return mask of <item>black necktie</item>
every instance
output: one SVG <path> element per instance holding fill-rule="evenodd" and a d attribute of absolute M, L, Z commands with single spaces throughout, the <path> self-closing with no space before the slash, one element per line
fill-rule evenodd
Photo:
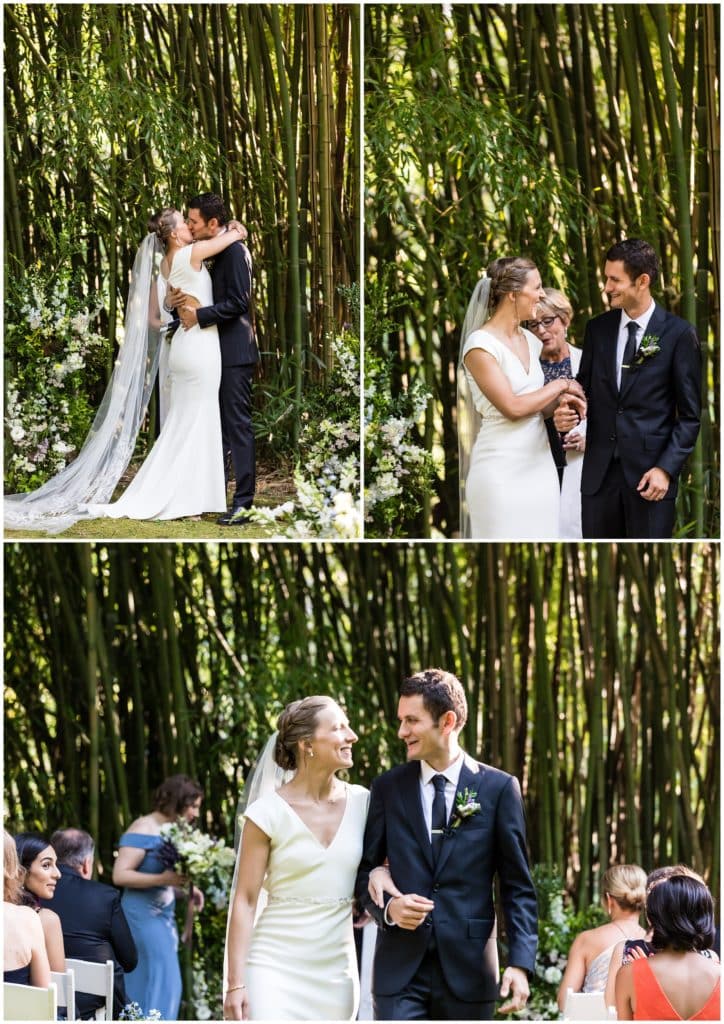
<path fill-rule="evenodd" d="M 624 376 L 624 371 L 629 369 L 633 363 L 636 351 L 636 336 L 639 326 L 636 322 L 630 321 L 627 326 L 628 334 L 628 338 L 625 346 L 622 363 L 621 383 L 623 384 Z"/>
<path fill-rule="evenodd" d="M 445 796 L 445 788 L 446 780 L 443 774 L 435 774 L 432 779 L 435 790 L 432 808 L 431 824 L 432 832 L 431 838 L 433 857 L 433 863 L 437 862 L 442 846 L 447 819 Z"/>

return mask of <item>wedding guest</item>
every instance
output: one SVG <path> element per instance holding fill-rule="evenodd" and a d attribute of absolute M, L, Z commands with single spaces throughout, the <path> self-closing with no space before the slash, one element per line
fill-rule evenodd
<path fill-rule="evenodd" d="M 705 884 L 690 876 L 679 874 L 656 881 L 647 893 L 646 912 L 651 928 L 652 956 L 639 958 L 620 969 L 616 981 L 616 1007 L 618 1020 L 721 1020 L 720 989 L 721 965 L 700 955 L 700 951 L 710 948 L 714 940 L 714 909 L 712 896 Z"/>
<path fill-rule="evenodd" d="M 121 903 L 138 952 L 137 967 L 126 975 L 126 989 L 129 999 L 138 1003 L 146 1014 L 152 1009 L 159 1010 L 162 1020 L 177 1020 L 182 990 L 181 974 L 177 956 L 178 936 L 175 919 L 175 900 L 187 882 L 186 878 L 175 871 L 164 868 L 161 852 L 163 841 L 161 827 L 182 818 L 191 823 L 198 817 L 203 793 L 199 784 L 185 775 L 179 774 L 166 779 L 156 790 L 153 811 L 135 820 L 120 838 L 118 854 L 113 869 L 113 883 L 124 889 Z M 192 900 L 199 909 L 203 906 L 203 896 L 199 890 L 192 889 Z"/>
<path fill-rule="evenodd" d="M 87 832 L 72 827 L 54 832 L 50 842 L 57 855 L 60 875 L 53 899 L 53 908 L 60 918 L 66 956 L 103 964 L 109 959 L 114 961 L 114 1020 L 118 1017 L 128 1001 L 125 988 L 124 971 L 132 971 L 136 966 L 138 957 L 135 944 L 121 905 L 121 894 L 111 886 L 92 880 L 94 852 L 94 841 Z M 104 997 L 78 993 L 76 1003 L 81 1019 L 90 1019 L 105 1002 Z"/>
<path fill-rule="evenodd" d="M 542 343 L 540 362 L 546 384 L 558 379 L 575 379 L 580 365 L 582 351 L 572 345 L 568 339 L 569 328 L 573 315 L 571 303 L 563 293 L 553 288 L 544 288 L 545 298 L 538 302 L 536 319 L 528 321 L 525 325 Z M 567 433 L 562 441 L 551 416 L 545 422 L 553 455 L 561 478 L 560 513 L 560 537 L 564 539 L 578 539 L 582 537 L 581 511 L 581 477 L 585 445 L 586 423 L 585 419 Z"/>
<path fill-rule="evenodd" d="M 638 957 L 652 956 L 653 951 L 650 945 L 651 934 L 648 930 L 644 941 L 639 940 L 629 941 L 622 940 L 615 947 L 611 958 L 605 992 L 605 998 L 606 1006 L 613 1006 L 615 1002 L 615 983 L 617 974 L 621 967 L 631 962 Z M 658 881 L 677 875 L 682 875 L 694 879 L 704 885 L 704 879 L 685 864 L 681 864 L 664 866 L 655 869 L 647 875 L 646 888 L 647 894 Z M 700 954 L 718 962 L 719 958 L 718 953 L 714 947 L 700 950 Z"/>
<path fill-rule="evenodd" d="M 22 880 L 24 872 L 20 865 L 14 840 L 4 829 L 4 896 L 3 921 L 4 981 L 45 988 L 50 984 L 50 969 L 43 930 L 38 916 L 32 908 L 22 904 Z"/>
<path fill-rule="evenodd" d="M 61 923 L 57 914 L 47 906 L 41 906 L 41 900 L 52 901 L 60 874 L 57 865 L 57 859 L 55 851 L 45 838 L 36 833 L 20 833 L 14 837 L 20 865 L 25 871 L 21 893 L 22 902 L 37 912 L 45 938 L 45 943 L 51 971 L 65 972 L 65 953 Z"/>
<path fill-rule="evenodd" d="M 581 932 L 574 940 L 569 953 L 568 960 L 558 991 L 558 1005 L 563 1010 L 568 989 L 578 992 L 596 992 L 605 990 L 610 960 L 617 943 L 623 935 L 624 940 L 644 938 L 645 932 L 638 920 L 644 908 L 646 884 L 646 874 L 640 866 L 624 864 L 610 867 L 603 876 L 601 886 L 602 902 L 611 920 L 606 924 Z"/>

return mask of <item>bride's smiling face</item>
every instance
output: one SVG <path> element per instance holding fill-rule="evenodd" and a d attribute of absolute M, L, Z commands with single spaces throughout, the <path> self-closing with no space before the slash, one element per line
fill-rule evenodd
<path fill-rule="evenodd" d="M 523 288 L 514 294 L 515 300 L 516 315 L 519 320 L 535 319 L 537 304 L 546 298 L 539 270 L 531 270 L 528 274 Z"/>
<path fill-rule="evenodd" d="M 359 738 L 349 725 L 347 717 L 340 707 L 331 703 L 319 712 L 314 737 L 303 745 L 308 755 L 311 749 L 314 762 L 331 767 L 335 770 L 352 767 L 352 746 Z"/>

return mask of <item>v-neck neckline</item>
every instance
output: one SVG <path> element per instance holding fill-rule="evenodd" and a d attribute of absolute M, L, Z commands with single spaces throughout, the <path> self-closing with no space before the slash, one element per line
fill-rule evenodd
<path fill-rule="evenodd" d="M 337 839 L 344 823 L 348 811 L 350 800 L 350 795 L 349 788 L 346 783 L 342 783 L 345 787 L 345 806 L 338 825 L 333 837 L 328 845 L 324 845 L 318 837 L 309 827 L 299 814 L 283 796 L 279 792 L 275 790 L 275 795 L 282 801 L 289 811 L 299 821 L 302 826 L 321 849 L 326 852 L 333 846 Z"/>
<path fill-rule="evenodd" d="M 527 369 L 518 355 L 508 344 L 488 329 L 482 328 L 483 331 L 493 338 L 507 350 L 514 359 L 518 362 L 526 377 L 530 377 L 531 370 L 533 363 L 533 358 L 530 347 L 530 343 L 524 331 L 523 336 L 528 352 L 529 363 Z"/>

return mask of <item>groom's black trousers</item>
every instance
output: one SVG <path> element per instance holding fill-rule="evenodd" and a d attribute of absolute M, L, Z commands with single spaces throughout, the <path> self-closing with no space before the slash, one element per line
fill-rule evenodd
<path fill-rule="evenodd" d="M 452 993 L 445 980 L 434 945 L 427 952 L 418 970 L 404 990 L 392 996 L 373 995 L 375 1020 L 493 1020 L 495 1002 L 473 1003 L 461 1001 Z"/>
<path fill-rule="evenodd" d="M 231 450 L 236 485 L 231 509 L 249 508 L 253 503 L 255 488 L 255 443 L 252 419 L 252 384 L 255 372 L 255 364 L 223 365 L 220 388 L 220 402 L 224 456 Z"/>
<path fill-rule="evenodd" d="M 675 502 L 673 498 L 665 498 L 659 501 L 646 501 L 626 482 L 619 459 L 612 459 L 598 491 L 594 496 L 582 495 L 582 532 L 585 539 L 671 539 L 675 520 Z"/>

